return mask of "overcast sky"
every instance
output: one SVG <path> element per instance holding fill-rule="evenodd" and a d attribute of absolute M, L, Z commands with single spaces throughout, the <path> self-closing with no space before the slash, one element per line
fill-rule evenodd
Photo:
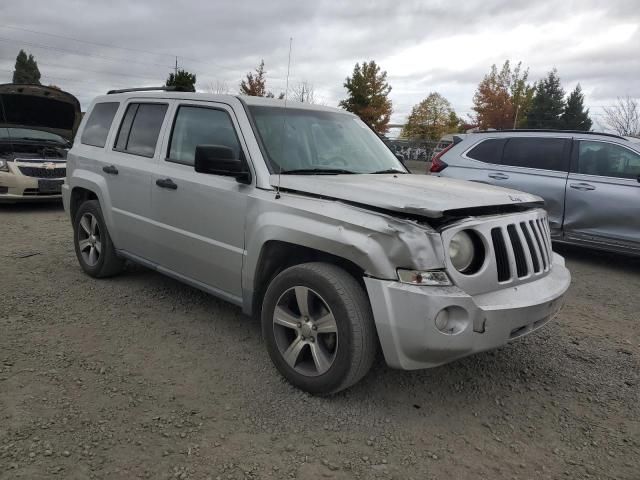
<path fill-rule="evenodd" d="M 595 123 L 602 119 L 602 106 L 611 105 L 619 95 L 640 96 L 640 10 L 638 0 L 559 1 L 545 0 L 419 1 L 379 0 L 356 1 L 250 0 L 220 1 L 114 0 L 108 1 L 3 1 L 0 10 L 0 81 L 10 83 L 16 55 L 21 47 L 36 56 L 44 84 L 54 83 L 77 96 L 85 108 L 91 98 L 112 88 L 163 84 L 178 55 L 178 66 L 197 74 L 197 90 L 207 91 L 224 83 L 234 94 L 243 75 L 264 59 L 268 77 L 267 88 L 277 93 L 285 89 L 289 37 L 293 37 L 290 86 L 306 80 L 314 86 L 316 98 L 332 106 L 346 95 L 342 84 L 356 62 L 374 59 L 387 72 L 394 108 L 393 122 L 403 123 L 412 106 L 435 90 L 450 100 L 458 114 L 465 118 L 471 111 L 473 92 L 492 63 L 502 64 L 505 60 L 522 61 L 535 81 L 555 66 L 567 91 L 581 82 Z"/>

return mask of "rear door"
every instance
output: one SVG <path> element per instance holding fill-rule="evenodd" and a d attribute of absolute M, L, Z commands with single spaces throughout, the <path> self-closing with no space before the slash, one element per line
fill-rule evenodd
<path fill-rule="evenodd" d="M 176 105 L 171 130 L 163 148 L 163 157 L 152 179 L 152 206 L 155 232 L 153 236 L 156 248 L 159 253 L 158 264 L 172 273 L 213 289 L 217 294 L 237 303 L 241 300 L 241 276 L 244 251 L 244 229 L 248 196 L 253 186 L 238 183 L 234 177 L 200 173 L 193 170 L 196 145 L 223 145 L 231 148 L 239 158 L 246 158 L 246 148 L 242 142 L 234 112 L 228 105 L 209 102 L 183 101 Z"/>
<path fill-rule="evenodd" d="M 116 247 L 144 258 L 151 258 L 148 224 L 151 216 L 151 173 L 157 162 L 156 152 L 159 138 L 165 119 L 168 103 L 130 100 L 122 106 L 124 112 L 110 151 L 98 161 L 98 173 L 105 178 L 111 202 L 113 221 L 115 227 L 114 236 Z"/>
<path fill-rule="evenodd" d="M 537 195 L 544 199 L 552 235 L 557 236 L 561 234 L 563 220 L 565 191 L 570 161 L 571 138 L 563 138 L 523 136 L 507 138 L 504 144 L 500 165 L 486 172 L 487 183 L 514 189 Z"/>
<path fill-rule="evenodd" d="M 566 196 L 566 209 L 564 225 L 564 233 L 567 238 L 592 243 L 606 244 L 611 247 L 625 249 L 640 252 L 640 153 L 627 147 L 612 142 L 591 140 L 578 140 L 574 149 L 571 172 L 569 175 Z"/>

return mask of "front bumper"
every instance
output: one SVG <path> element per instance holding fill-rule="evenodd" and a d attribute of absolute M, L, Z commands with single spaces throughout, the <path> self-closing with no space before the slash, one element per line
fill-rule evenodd
<path fill-rule="evenodd" d="M 29 176 L 21 174 L 17 165 L 10 163 L 10 172 L 6 172 L 0 171 L 0 203 L 8 203 L 30 201 L 44 201 L 57 200 L 61 199 L 61 193 L 52 194 L 39 191 L 39 177 Z M 46 177 L 47 180 L 64 180 L 64 177 Z"/>
<path fill-rule="evenodd" d="M 472 354 L 496 348 L 540 328 L 558 313 L 562 306 L 571 278 L 562 257 L 554 253 L 553 267 L 547 276 L 532 282 L 474 296 L 470 296 L 456 286 L 444 287 L 427 287 L 415 286 L 393 281 L 364 278 L 372 307 L 378 335 L 387 364 L 392 367 L 408 370 L 435 367 Z M 455 319 L 456 325 L 455 333 L 445 333 L 436 327 L 435 317 L 445 308 L 450 318 Z"/>

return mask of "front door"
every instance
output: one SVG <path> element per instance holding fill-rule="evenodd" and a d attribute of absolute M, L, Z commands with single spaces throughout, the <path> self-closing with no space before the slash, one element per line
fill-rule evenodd
<path fill-rule="evenodd" d="M 222 145 L 232 148 L 239 158 L 244 155 L 237 131 L 237 123 L 232 109 L 225 105 L 206 102 L 181 102 L 176 106 L 171 134 L 166 143 L 165 154 L 152 178 L 152 209 L 156 228 L 155 247 L 159 253 L 158 264 L 172 273 L 213 290 L 217 293 L 237 303 L 241 300 L 241 275 L 244 252 L 244 228 L 248 196 L 251 186 L 238 183 L 234 177 L 194 172 L 194 163 L 196 145 Z"/>
<path fill-rule="evenodd" d="M 620 247 L 640 252 L 640 153 L 618 144 L 602 141 L 580 140 L 574 150 L 572 169 L 567 182 L 566 207 L 564 233 L 567 238 L 592 243 L 606 244 L 612 247 Z"/>

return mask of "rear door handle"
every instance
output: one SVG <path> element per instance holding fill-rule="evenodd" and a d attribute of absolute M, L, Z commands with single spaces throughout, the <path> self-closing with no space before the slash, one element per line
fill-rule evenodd
<path fill-rule="evenodd" d="M 492 173 L 487 175 L 490 176 L 488 177 L 495 179 L 501 180 L 505 180 L 509 178 L 509 176 L 503 173 Z"/>
<path fill-rule="evenodd" d="M 118 174 L 118 170 L 115 166 L 111 165 L 107 166 L 104 166 L 102 170 L 106 173 L 109 174 L 116 175 Z"/>
<path fill-rule="evenodd" d="M 597 188 L 596 187 L 587 183 L 575 183 L 569 185 L 570 187 L 571 188 L 582 191 L 587 191 L 594 190 Z"/>
<path fill-rule="evenodd" d="M 169 178 L 165 178 L 167 179 L 160 179 L 156 180 L 156 185 L 162 188 L 170 189 L 175 190 L 178 188 L 177 184 L 173 182 L 173 180 Z"/>

